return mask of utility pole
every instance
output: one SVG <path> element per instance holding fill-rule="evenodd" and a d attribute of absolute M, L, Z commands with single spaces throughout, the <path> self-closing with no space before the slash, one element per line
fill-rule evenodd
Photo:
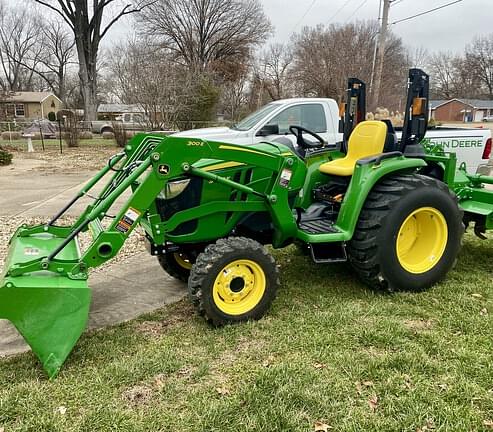
<path fill-rule="evenodd" d="M 382 22 L 381 23 L 380 36 L 378 41 L 377 60 L 375 78 L 372 88 L 372 109 L 374 110 L 378 107 L 380 96 L 380 91 L 381 87 L 384 64 L 386 43 L 388 31 L 389 12 L 391 0 L 383 0 Z"/>

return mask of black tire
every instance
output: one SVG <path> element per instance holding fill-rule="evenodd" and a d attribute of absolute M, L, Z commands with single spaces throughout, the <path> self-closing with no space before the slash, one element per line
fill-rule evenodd
<path fill-rule="evenodd" d="M 159 265 L 160 264 L 164 271 L 174 278 L 175 278 L 184 282 L 187 282 L 190 275 L 191 269 L 196 257 L 192 253 L 179 252 L 175 252 L 158 256 Z"/>
<path fill-rule="evenodd" d="M 371 287 L 393 291 L 401 290 L 420 291 L 428 288 L 443 278 L 454 265 L 460 248 L 464 227 L 462 221 L 462 212 L 458 206 L 456 197 L 443 182 L 420 175 L 396 175 L 383 178 L 371 191 L 360 214 L 359 220 L 353 237 L 348 246 L 348 255 L 350 262 L 361 279 Z M 431 235 L 426 237 L 423 231 L 409 247 L 409 251 L 417 250 L 420 245 L 426 259 L 423 271 L 406 268 L 406 258 L 398 258 L 398 235 L 402 236 L 406 220 L 417 224 L 418 218 L 413 213 L 424 215 L 419 217 L 434 218 L 433 211 L 438 211 L 443 217 L 438 214 L 433 222 L 428 222 L 428 229 Z M 441 236 L 442 252 L 434 264 L 429 264 L 438 254 L 432 254 L 433 242 L 441 229 L 447 232 L 447 237 Z M 426 214 L 426 209 L 432 210 Z M 431 224 L 436 224 L 430 229 Z"/>
<path fill-rule="evenodd" d="M 279 276 L 277 267 L 273 258 L 259 242 L 243 237 L 233 237 L 225 239 L 220 239 L 214 244 L 209 245 L 197 258 L 196 262 L 193 266 L 188 283 L 189 295 L 198 312 L 214 325 L 219 326 L 227 324 L 259 319 L 266 313 L 275 297 L 279 282 Z M 236 271 L 236 267 L 248 273 L 243 276 L 237 276 L 225 283 L 227 292 L 231 294 L 231 299 L 223 298 L 216 287 L 217 278 L 228 278 L 228 272 Z M 236 264 L 231 264 L 240 260 L 251 263 L 252 267 Z M 255 281 L 250 289 L 246 289 L 252 278 Z M 237 308 L 234 313 L 228 311 L 232 308 Z M 232 288 L 233 284 L 237 285 L 236 289 Z M 263 283 L 256 285 L 262 279 Z M 239 295 L 239 299 L 232 298 Z M 234 303 L 235 299 L 239 303 Z"/>

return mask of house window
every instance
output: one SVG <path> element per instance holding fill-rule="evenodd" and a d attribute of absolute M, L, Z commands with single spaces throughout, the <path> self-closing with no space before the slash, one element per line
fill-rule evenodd
<path fill-rule="evenodd" d="M 25 109 L 24 104 L 16 104 L 15 107 L 15 117 L 25 117 Z"/>

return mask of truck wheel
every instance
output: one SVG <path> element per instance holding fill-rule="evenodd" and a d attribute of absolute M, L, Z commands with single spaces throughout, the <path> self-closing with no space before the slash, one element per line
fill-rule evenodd
<path fill-rule="evenodd" d="M 279 282 L 279 277 L 277 267 L 273 258 L 259 242 L 243 237 L 232 237 L 225 239 L 220 239 L 214 244 L 210 245 L 198 257 L 192 269 L 188 284 L 189 294 L 192 301 L 200 314 L 204 315 L 208 321 L 217 326 L 254 319 L 259 319 L 266 313 L 275 297 Z"/>
<path fill-rule="evenodd" d="M 113 128 L 107 127 L 105 127 L 101 129 L 100 133 L 102 134 L 107 132 L 114 133 L 114 132 Z"/>
<path fill-rule="evenodd" d="M 159 265 L 160 264 L 164 271 L 174 278 L 178 279 L 184 282 L 187 282 L 189 277 L 191 268 L 196 257 L 192 254 L 178 251 L 180 252 L 169 253 L 162 255 L 158 256 Z"/>
<path fill-rule="evenodd" d="M 418 291 L 426 289 L 442 279 L 454 265 L 460 248 L 463 232 L 462 213 L 457 204 L 457 200 L 444 183 L 418 174 L 391 176 L 380 181 L 369 195 L 361 212 L 355 233 L 348 246 L 349 260 L 361 279 L 370 286 L 390 290 L 401 290 Z"/>

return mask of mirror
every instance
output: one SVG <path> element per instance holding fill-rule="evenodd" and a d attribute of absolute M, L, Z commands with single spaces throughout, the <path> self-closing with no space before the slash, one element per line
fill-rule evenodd
<path fill-rule="evenodd" d="M 265 125 L 258 131 L 257 136 L 261 136 L 278 135 L 279 133 L 279 125 L 275 124 L 268 124 L 266 125 Z"/>

